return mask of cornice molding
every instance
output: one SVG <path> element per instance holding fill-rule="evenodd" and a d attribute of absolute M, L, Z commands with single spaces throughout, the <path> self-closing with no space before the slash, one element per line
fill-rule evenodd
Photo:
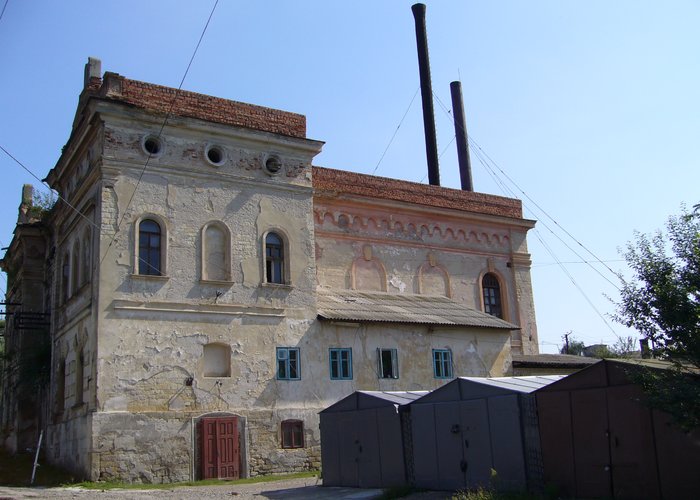
<path fill-rule="evenodd" d="M 374 215 L 356 214 L 347 210 L 329 209 L 318 207 L 314 209 L 314 218 L 317 229 L 329 232 L 336 231 L 342 234 L 351 235 L 355 234 L 359 237 L 381 237 L 385 239 L 393 239 L 398 238 L 412 240 L 421 240 L 425 237 L 433 238 L 437 237 L 446 242 L 457 242 L 471 246 L 485 248 L 509 249 L 510 239 L 507 230 L 488 230 L 471 224 L 454 221 L 446 222 L 435 222 L 426 217 L 421 222 L 416 222 L 416 217 L 410 217 L 402 214 L 396 215 L 378 213 Z"/>

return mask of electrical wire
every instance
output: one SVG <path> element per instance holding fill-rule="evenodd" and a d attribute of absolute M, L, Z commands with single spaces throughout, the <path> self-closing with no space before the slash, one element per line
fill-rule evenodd
<path fill-rule="evenodd" d="M 169 108 L 157 134 L 157 138 L 160 139 L 164 129 L 171 115 L 184 83 L 212 18 L 219 1 L 215 0 L 214 4 L 197 43 L 178 87 L 171 101 Z M 145 173 L 148 167 L 152 154 L 150 151 L 149 154 L 141 171 L 135 187 L 124 209 L 122 216 L 112 237 L 103 255 L 100 260 L 100 265 L 102 264 L 121 229 L 121 226 L 129 212 L 128 211 Z"/>
<path fill-rule="evenodd" d="M 7 6 L 9 2 L 9 0 L 5 0 L 5 2 L 3 6 L 2 11 L 0 13 L 0 20 L 2 20 L 2 16 L 3 18 Z"/>
<path fill-rule="evenodd" d="M 75 212 L 80 216 L 86 220 L 87 220 L 89 224 L 98 229 L 100 228 L 92 221 L 88 218 L 80 211 L 70 203 L 67 199 L 63 197 L 57 192 L 52 189 L 46 182 L 41 179 L 20 161 L 10 153 L 7 149 L 0 145 L 0 148 L 4 153 L 33 177 L 39 181 L 43 185 L 47 187 L 52 195 L 56 195 L 58 199 L 62 200 L 69 208 Z"/>
<path fill-rule="evenodd" d="M 413 103 L 417 95 L 420 90 L 420 85 L 412 97 L 412 98 L 409 104 L 400 121 L 382 154 L 373 171 L 372 172 L 372 176 L 376 173 L 388 150 L 395 138 L 403 122 L 412 106 Z"/>
<path fill-rule="evenodd" d="M 477 145 L 477 158 L 501 188 L 513 198 L 517 198 L 513 190 L 502 181 L 489 165 L 485 158 L 499 170 L 503 176 L 521 192 L 531 202 L 573 240 L 577 243 L 616 276 L 618 275 L 595 254 L 589 250 L 579 241 L 575 238 L 558 223 L 531 198 L 493 161 L 473 139 L 472 137 L 468 137 L 468 143 Z M 571 281 L 597 315 L 601 318 L 605 325 L 615 334 L 615 332 L 607 321 L 566 268 L 550 247 L 544 241 L 535 228 L 534 233 L 537 238 Z M 578 257 L 588 264 L 593 270 L 614 287 L 619 290 L 619 287 L 605 276 L 588 261 L 581 256 L 574 250 L 545 223 L 540 219 L 543 226 L 549 230 L 551 234 L 561 241 L 564 245 Z M 436 93 L 432 93 L 445 113 L 450 117 L 450 112 Z"/>

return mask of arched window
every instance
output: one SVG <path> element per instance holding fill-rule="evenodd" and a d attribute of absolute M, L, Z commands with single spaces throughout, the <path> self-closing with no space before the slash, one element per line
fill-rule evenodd
<path fill-rule="evenodd" d="M 80 241 L 76 240 L 73 246 L 72 254 L 71 275 L 71 295 L 75 295 L 77 292 L 81 284 L 80 279 Z"/>
<path fill-rule="evenodd" d="M 269 232 L 265 238 L 265 279 L 266 283 L 285 284 L 285 272 L 284 247 L 282 238 L 277 233 Z"/>
<path fill-rule="evenodd" d="M 139 236 L 138 261 L 138 274 L 158 276 L 162 275 L 162 257 L 161 250 L 162 246 L 161 237 L 161 227 L 157 222 L 151 219 L 144 219 L 139 224 L 138 234 Z"/>
<path fill-rule="evenodd" d="M 230 346 L 222 344 L 206 344 L 203 348 L 203 359 L 204 365 L 203 373 L 205 377 L 231 377 L 231 351 Z"/>
<path fill-rule="evenodd" d="M 59 359 L 58 368 L 56 376 L 55 393 L 55 414 L 62 414 L 64 410 L 65 404 L 65 386 L 66 368 L 66 364 L 65 359 Z"/>
<path fill-rule="evenodd" d="M 483 278 L 482 283 L 482 287 L 484 307 L 484 311 L 489 314 L 499 318 L 503 318 L 500 284 L 496 275 L 492 273 L 487 273 Z"/>
<path fill-rule="evenodd" d="M 202 280 L 225 281 L 231 280 L 230 265 L 230 233 L 227 227 L 218 222 L 211 222 L 204 226 L 202 230 Z"/>
<path fill-rule="evenodd" d="M 91 279 L 91 243 L 90 230 L 91 229 L 87 228 L 84 233 L 82 243 L 82 264 L 81 281 L 81 285 L 88 283 Z"/>
<path fill-rule="evenodd" d="M 61 265 L 61 302 L 64 303 L 68 300 L 70 288 L 69 289 L 70 279 L 70 255 L 67 253 L 65 253 L 62 260 Z"/>
<path fill-rule="evenodd" d="M 82 348 L 77 354 L 76 358 L 75 379 L 75 405 L 82 404 L 84 400 L 84 360 L 84 351 Z"/>

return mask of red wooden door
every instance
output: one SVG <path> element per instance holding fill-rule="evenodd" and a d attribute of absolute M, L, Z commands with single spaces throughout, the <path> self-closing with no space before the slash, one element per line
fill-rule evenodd
<path fill-rule="evenodd" d="M 203 418 L 200 422 L 200 432 L 202 448 L 201 452 L 202 474 L 203 479 L 215 478 L 222 479 L 238 479 L 240 475 L 239 465 L 240 461 L 238 428 L 237 423 L 237 417 L 224 417 L 222 418 Z"/>

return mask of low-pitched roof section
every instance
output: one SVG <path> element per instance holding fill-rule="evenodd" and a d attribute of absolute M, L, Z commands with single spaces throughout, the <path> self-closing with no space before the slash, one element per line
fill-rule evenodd
<path fill-rule="evenodd" d="M 447 297 L 409 294 L 392 294 L 380 292 L 349 290 L 333 290 L 318 288 L 317 314 L 321 319 L 341 321 L 397 323 L 426 324 L 454 326 L 463 326 L 511 330 L 518 329 L 518 326 L 486 313 L 472 309 Z"/>
<path fill-rule="evenodd" d="M 337 402 L 321 411 L 320 413 L 333 413 L 378 408 L 385 407 L 391 405 L 401 407 L 407 405 L 429 393 L 429 391 L 355 391 L 355 392 Z"/>
<path fill-rule="evenodd" d="M 522 219 L 522 202 L 517 199 L 503 197 L 494 195 L 381 177 L 314 166 L 312 173 L 313 185 L 317 195 L 322 193 L 351 195 L 382 200 L 391 200 L 438 208 L 518 219 Z"/>

